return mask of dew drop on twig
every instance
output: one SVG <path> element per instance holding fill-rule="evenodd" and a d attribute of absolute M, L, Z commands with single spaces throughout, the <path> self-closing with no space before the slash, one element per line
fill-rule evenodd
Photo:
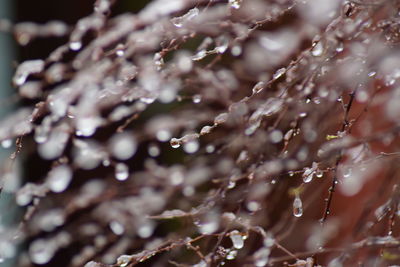
<path fill-rule="evenodd" d="M 311 51 L 312 55 L 315 57 L 321 56 L 323 52 L 324 49 L 322 43 L 320 42 L 318 42 L 313 48 Z"/>
<path fill-rule="evenodd" d="M 303 215 L 303 211 L 302 202 L 299 196 L 296 196 L 293 203 L 293 215 L 296 217 L 301 217 Z"/>
<path fill-rule="evenodd" d="M 244 244 L 244 240 L 242 236 L 239 231 L 235 230 L 233 230 L 230 234 L 230 238 L 234 247 L 234 248 L 239 249 L 243 248 Z"/>
<path fill-rule="evenodd" d="M 279 78 L 286 72 L 286 68 L 281 68 L 279 69 L 274 73 L 273 78 L 275 80 Z"/>
<path fill-rule="evenodd" d="M 171 21 L 176 27 L 181 28 L 185 22 L 189 21 L 196 17 L 199 13 L 199 9 L 198 8 L 194 8 L 190 10 L 187 13 L 182 16 L 173 18 Z"/>
<path fill-rule="evenodd" d="M 180 140 L 176 138 L 172 138 L 170 141 L 170 144 L 172 148 L 179 148 L 180 146 Z"/>

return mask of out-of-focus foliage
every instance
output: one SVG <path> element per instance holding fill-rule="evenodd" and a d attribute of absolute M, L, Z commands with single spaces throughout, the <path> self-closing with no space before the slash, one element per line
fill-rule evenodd
<path fill-rule="evenodd" d="M 153 0 L 137 13 L 113 14 L 112 7 L 118 0 L 96 0 L 92 14 L 71 25 L 56 21 L 38 25 L 30 22 L 13 24 L 0 19 L 0 29 L 12 33 L 19 44 L 26 47 L 35 38 L 68 37 L 69 41 L 55 50 L 46 58 L 31 60 L 19 63 L 12 82 L 25 105 L 0 122 L 0 142 L 6 149 L 16 142 L 15 151 L 4 165 L 1 175 L 3 190 L 15 194 L 15 202 L 26 211 L 16 228 L 0 228 L 0 254 L 2 258 L 16 257 L 18 244 L 27 245 L 18 256 L 20 266 L 197 266 L 354 266 L 361 261 L 366 266 L 385 266 L 399 263 L 399 149 L 398 126 L 400 107 L 399 1 L 379 0 L 354 1 L 322 0 Z M 43 177 L 32 177 L 27 181 L 19 176 L 16 162 L 31 157 L 41 157 L 36 162 L 45 168 Z"/>

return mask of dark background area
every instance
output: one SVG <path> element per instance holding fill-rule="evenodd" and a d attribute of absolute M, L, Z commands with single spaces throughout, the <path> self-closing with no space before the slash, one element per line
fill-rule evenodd
<path fill-rule="evenodd" d="M 41 0 L 33 1 L 19 0 L 15 2 L 15 22 L 23 22 L 27 21 L 39 23 L 45 23 L 54 20 L 60 20 L 65 22 L 70 25 L 74 25 L 79 19 L 92 13 L 94 1 L 70 0 Z M 37 58 L 46 58 L 54 49 L 68 41 L 66 38 L 47 38 L 45 39 L 36 39 L 24 47 L 20 47 L 18 54 L 19 61 Z M 115 16 L 127 12 L 136 13 L 142 9 L 151 0 L 116 0 L 111 16 Z"/>

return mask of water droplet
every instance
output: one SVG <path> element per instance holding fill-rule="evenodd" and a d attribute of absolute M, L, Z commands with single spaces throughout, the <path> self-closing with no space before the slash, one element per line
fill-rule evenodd
<path fill-rule="evenodd" d="M 38 239 L 34 241 L 33 241 L 29 247 L 29 255 L 32 262 L 36 264 L 45 264 L 49 262 L 53 256 L 54 254 L 54 250 L 55 246 L 49 242 L 43 239 Z"/>
<path fill-rule="evenodd" d="M 129 176 L 129 169 L 127 165 L 123 163 L 117 163 L 115 167 L 115 176 L 117 180 L 121 181 L 125 181 Z"/>
<path fill-rule="evenodd" d="M 286 72 L 286 68 L 281 68 L 279 69 L 275 72 L 273 76 L 273 80 L 275 80 L 279 78 Z"/>
<path fill-rule="evenodd" d="M 119 222 L 114 220 L 112 221 L 111 221 L 109 225 L 111 230 L 115 233 L 114 234 L 118 235 L 122 235 L 124 233 L 125 229 L 124 226 Z"/>
<path fill-rule="evenodd" d="M 70 49 L 74 51 L 77 51 L 81 49 L 82 45 L 83 44 L 79 41 L 72 41 L 74 42 L 70 42 L 69 45 Z"/>
<path fill-rule="evenodd" d="M 139 100 L 144 103 L 147 104 L 152 104 L 156 99 L 156 97 L 141 97 Z"/>
<path fill-rule="evenodd" d="M 312 181 L 314 174 L 315 173 L 310 173 L 309 175 L 305 175 L 305 177 L 303 174 L 303 179 L 304 183 L 308 183 Z"/>
<path fill-rule="evenodd" d="M 50 129 L 48 127 L 42 126 L 37 126 L 35 129 L 34 135 L 34 139 L 38 144 L 45 143 L 48 139 L 48 134 Z"/>
<path fill-rule="evenodd" d="M 209 134 L 211 132 L 212 128 L 212 126 L 206 126 L 202 127 L 202 128 L 200 132 L 201 135 Z"/>
<path fill-rule="evenodd" d="M 229 5 L 230 7 L 235 9 L 239 9 L 241 4 L 241 0 L 229 0 Z"/>
<path fill-rule="evenodd" d="M 343 171 L 343 177 L 346 178 L 350 177 L 352 173 L 352 169 L 350 168 L 345 168 Z"/>
<path fill-rule="evenodd" d="M 318 178 L 322 178 L 323 176 L 323 171 L 318 169 L 316 172 L 316 177 Z"/>
<path fill-rule="evenodd" d="M 18 191 L 16 195 L 16 203 L 20 206 L 24 206 L 29 204 L 32 200 L 32 195 L 28 192 L 22 192 Z"/>
<path fill-rule="evenodd" d="M 231 50 L 232 55 L 234 56 L 238 56 L 242 53 L 242 49 L 240 45 L 234 45 Z"/>
<path fill-rule="evenodd" d="M 149 238 L 153 233 L 154 229 L 154 225 L 152 223 L 148 222 L 145 223 L 140 226 L 139 227 L 137 233 L 141 238 Z"/>
<path fill-rule="evenodd" d="M 229 252 L 226 257 L 227 260 L 232 260 L 236 258 L 237 254 L 237 250 L 233 250 L 229 251 Z"/>
<path fill-rule="evenodd" d="M 234 231 L 230 232 L 230 238 L 233 244 L 234 248 L 239 249 L 243 248 L 244 244 L 244 240 L 241 234 L 236 230 L 232 230 Z"/>
<path fill-rule="evenodd" d="M 184 196 L 189 197 L 194 195 L 195 191 L 194 187 L 192 186 L 185 186 L 183 190 L 183 192 Z"/>
<path fill-rule="evenodd" d="M 191 154 L 196 152 L 199 148 L 199 142 L 197 140 L 193 140 L 189 142 L 184 144 L 183 147 L 184 151 L 187 153 Z"/>
<path fill-rule="evenodd" d="M 372 71 L 368 73 L 368 77 L 374 77 L 375 76 L 377 72 L 376 71 Z"/>
<path fill-rule="evenodd" d="M 160 155 L 160 148 L 155 144 L 150 144 L 148 148 L 148 152 L 151 157 L 156 157 Z"/>
<path fill-rule="evenodd" d="M 198 8 L 194 8 L 190 10 L 187 13 L 182 16 L 173 18 L 171 21 L 175 26 L 179 28 L 182 27 L 185 22 L 191 20 L 196 17 L 199 13 L 199 9 Z"/>
<path fill-rule="evenodd" d="M 111 163 L 109 159 L 104 159 L 102 162 L 103 166 L 107 167 L 110 166 Z"/>
<path fill-rule="evenodd" d="M 194 55 L 190 58 L 194 61 L 198 61 L 206 57 L 207 55 L 207 51 L 205 50 L 201 50 L 199 51 Z"/>
<path fill-rule="evenodd" d="M 20 64 L 17 69 L 13 78 L 13 82 L 18 86 L 19 86 L 23 85 L 30 74 L 42 72 L 45 66 L 45 64 L 43 60 L 29 60 Z"/>
<path fill-rule="evenodd" d="M 121 160 L 126 160 L 132 157 L 135 153 L 137 149 L 137 143 L 136 141 L 131 134 L 125 133 L 118 133 L 113 136 L 110 141 L 109 145 L 112 155 Z"/>
<path fill-rule="evenodd" d="M 5 149 L 9 148 L 11 147 L 13 143 L 12 139 L 6 139 L 1 141 L 1 146 Z"/>
<path fill-rule="evenodd" d="M 219 125 L 217 124 L 221 124 L 227 121 L 228 117 L 228 113 L 223 113 L 219 114 L 216 118 L 215 116 L 214 123 L 214 124 Z"/>
<path fill-rule="evenodd" d="M 72 172 L 69 166 L 65 165 L 59 165 L 51 170 L 48 175 L 46 182 L 48 185 L 51 191 L 58 193 L 63 192 L 68 186 L 69 185 L 72 178 Z"/>
<path fill-rule="evenodd" d="M 197 104 L 201 102 L 202 98 L 202 96 L 200 95 L 194 95 L 192 98 L 193 103 L 196 103 Z"/>
<path fill-rule="evenodd" d="M 171 133 L 167 130 L 163 129 L 156 131 L 156 138 L 161 142 L 165 142 L 169 140 L 170 140 L 171 136 Z"/>
<path fill-rule="evenodd" d="M 302 176 L 303 178 L 304 183 L 308 183 L 311 182 L 315 173 L 316 168 L 312 168 L 314 167 L 310 168 L 305 168 L 305 170 Z"/>
<path fill-rule="evenodd" d="M 262 91 L 265 87 L 265 83 L 262 81 L 259 82 L 254 86 L 252 90 L 253 94 L 256 94 Z"/>
<path fill-rule="evenodd" d="M 76 135 L 79 136 L 85 136 L 87 137 L 93 135 L 96 131 L 100 123 L 100 119 L 96 117 L 78 117 L 78 118 L 76 121 Z"/>
<path fill-rule="evenodd" d="M 307 113 L 305 112 L 301 112 L 299 115 L 300 118 L 303 118 L 307 116 Z"/>
<path fill-rule="evenodd" d="M 254 253 L 255 262 L 255 266 L 258 267 L 263 267 L 267 265 L 269 260 L 269 256 L 271 252 L 269 248 L 262 247 Z"/>
<path fill-rule="evenodd" d="M 124 267 L 128 265 L 132 259 L 132 256 L 128 255 L 122 255 L 118 257 L 117 261 L 117 265 L 121 267 Z"/>
<path fill-rule="evenodd" d="M 316 57 L 321 56 L 324 50 L 324 48 L 321 41 L 320 41 L 312 48 L 311 53 L 312 55 Z"/>
<path fill-rule="evenodd" d="M 296 217 L 301 217 L 303 215 L 303 211 L 302 202 L 299 196 L 296 196 L 293 203 L 293 215 Z"/>
<path fill-rule="evenodd" d="M 206 148 L 206 152 L 209 153 L 213 153 L 215 150 L 215 146 L 211 145 L 207 145 Z"/>
<path fill-rule="evenodd" d="M 228 49 L 229 43 L 229 39 L 225 36 L 221 36 L 221 37 L 217 39 L 217 41 L 218 45 L 215 47 L 215 51 L 220 54 L 222 54 Z"/>
<path fill-rule="evenodd" d="M 172 148 L 179 148 L 180 146 L 180 139 L 174 138 L 173 137 L 170 141 L 170 144 Z"/>
<path fill-rule="evenodd" d="M 236 186 L 236 182 L 231 180 L 230 180 L 228 184 L 227 188 L 230 189 L 234 188 Z"/>
<path fill-rule="evenodd" d="M 246 206 L 248 210 L 253 212 L 257 211 L 260 207 L 260 204 L 256 201 L 251 201 L 249 202 L 248 202 Z"/>
<path fill-rule="evenodd" d="M 269 137 L 271 142 L 276 144 L 277 143 L 281 142 L 283 139 L 283 135 L 281 131 L 279 130 L 274 130 L 270 133 Z"/>
<path fill-rule="evenodd" d="M 336 52 L 340 53 L 341 52 L 344 50 L 344 46 L 342 42 L 340 42 L 336 48 Z"/>
<path fill-rule="evenodd" d="M 123 49 L 118 49 L 117 51 L 116 49 L 116 54 L 119 58 L 120 57 L 124 56 L 124 52 L 125 53 Z"/>

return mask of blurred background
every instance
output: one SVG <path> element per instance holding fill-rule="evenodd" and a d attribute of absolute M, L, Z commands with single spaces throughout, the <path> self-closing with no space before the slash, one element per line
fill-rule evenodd
<path fill-rule="evenodd" d="M 68 38 L 37 38 L 25 46 L 19 46 L 10 33 L 0 31 L 0 118 L 4 118 L 11 111 L 17 107 L 25 104 L 20 101 L 16 96 L 16 90 L 12 86 L 11 81 L 15 68 L 20 62 L 31 59 L 46 58 L 54 49 L 67 42 Z M 92 13 L 94 1 L 68 0 L 39 0 L 35 1 L 17 0 L 0 0 L 0 20 L 6 20 L 14 23 L 23 22 L 33 22 L 43 24 L 52 21 L 63 21 L 70 25 L 74 25 L 79 19 Z M 0 218 L 2 225 L 17 226 L 17 214 L 19 214 L 11 195 L 3 192 L 0 198 Z M 34 177 L 45 171 L 38 162 L 42 162 L 34 155 L 29 159 L 23 159 L 24 163 L 20 165 L 21 180 L 30 180 L 38 177 Z M 119 0 L 113 8 L 113 15 L 121 14 L 128 11 L 134 13 L 143 8 L 151 0 L 137 0 L 133 1 Z M 8 150 L 4 149 L 0 149 L 0 161 L 4 161 L 4 159 L 9 157 L 12 152 L 12 146 Z M 0 257 L 0 267 L 15 267 L 17 262 L 9 260 L 3 261 Z M 0 250 L 4 251 L 8 249 L 0 240 Z"/>

